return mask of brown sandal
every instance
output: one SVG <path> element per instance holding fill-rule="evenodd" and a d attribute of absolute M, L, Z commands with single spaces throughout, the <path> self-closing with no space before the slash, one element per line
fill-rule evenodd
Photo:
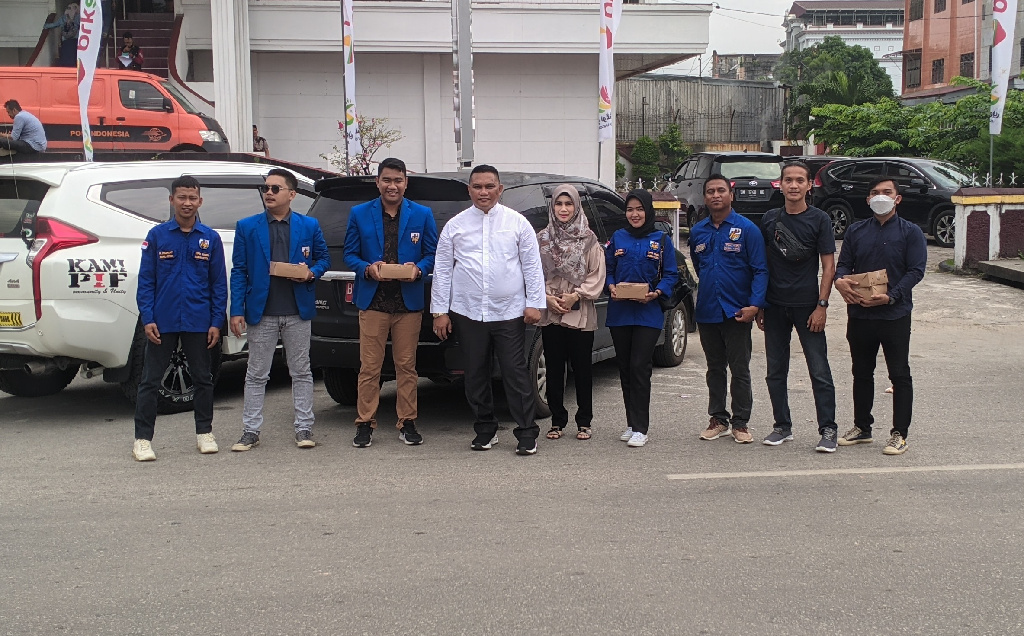
<path fill-rule="evenodd" d="M 581 440 L 590 440 L 592 435 L 590 427 L 581 427 L 578 431 L 577 436 L 576 434 L 576 439 Z"/>
<path fill-rule="evenodd" d="M 546 435 L 547 439 L 555 440 L 560 438 L 564 435 L 563 428 L 557 427 L 552 427 Z"/>

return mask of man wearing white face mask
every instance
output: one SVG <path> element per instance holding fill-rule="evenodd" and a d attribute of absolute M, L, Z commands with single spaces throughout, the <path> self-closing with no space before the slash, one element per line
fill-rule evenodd
<path fill-rule="evenodd" d="M 878 347 L 882 348 L 893 389 L 893 424 L 889 441 L 883 450 L 883 454 L 898 455 L 907 451 L 907 437 L 913 409 L 913 387 L 909 364 L 912 302 L 911 289 L 923 279 L 927 258 L 927 241 L 920 227 L 896 215 L 896 207 L 902 199 L 894 180 L 883 178 L 870 183 L 868 202 L 875 217 L 854 223 L 847 232 L 837 265 L 835 286 L 848 305 L 847 339 L 850 345 L 853 373 L 854 426 L 838 440 L 839 445 L 846 446 L 872 442 L 874 376 Z M 853 291 L 857 283 L 843 278 L 851 274 L 875 271 L 885 269 L 889 280 L 888 294 L 876 294 L 866 301 Z"/>

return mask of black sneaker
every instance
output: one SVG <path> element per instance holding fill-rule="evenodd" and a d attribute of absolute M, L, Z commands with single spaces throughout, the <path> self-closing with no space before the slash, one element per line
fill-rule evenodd
<path fill-rule="evenodd" d="M 493 445 L 498 443 L 498 438 L 496 434 L 492 436 L 485 434 L 478 434 L 472 442 L 471 447 L 473 451 L 483 451 L 491 449 Z"/>
<path fill-rule="evenodd" d="M 832 453 L 836 451 L 837 447 L 837 438 L 838 434 L 837 429 L 829 428 L 823 431 L 822 436 L 815 450 L 819 452 Z"/>
<path fill-rule="evenodd" d="M 370 423 L 359 423 L 357 426 L 357 433 L 353 440 L 353 446 L 360 448 L 370 447 L 371 443 L 372 427 Z"/>
<path fill-rule="evenodd" d="M 538 449 L 536 440 L 520 440 L 516 450 L 516 454 L 525 456 L 537 454 Z"/>
<path fill-rule="evenodd" d="M 239 441 L 232 446 L 231 450 L 237 452 L 247 451 L 254 447 L 259 445 L 260 441 L 257 433 L 245 431 Z"/>
<path fill-rule="evenodd" d="M 777 446 L 782 444 L 787 441 L 793 441 L 794 438 L 791 430 L 787 430 L 777 425 L 773 430 L 763 441 L 763 445 Z"/>
<path fill-rule="evenodd" d="M 399 437 L 400 441 L 408 445 L 418 445 L 423 443 L 423 439 L 422 435 L 418 433 L 414 420 L 407 420 L 403 422 Z"/>
<path fill-rule="evenodd" d="M 838 444 L 845 446 L 854 445 L 864 443 L 870 443 L 874 441 L 870 430 L 863 430 L 857 426 L 853 426 L 850 430 L 838 439 Z"/>
<path fill-rule="evenodd" d="M 316 442 L 312 438 L 312 434 L 310 430 L 301 430 L 296 433 L 295 437 L 296 443 L 299 448 L 311 448 L 316 446 Z"/>

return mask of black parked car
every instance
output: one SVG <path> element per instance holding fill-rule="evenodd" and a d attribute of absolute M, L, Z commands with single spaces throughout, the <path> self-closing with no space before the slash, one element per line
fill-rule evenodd
<path fill-rule="evenodd" d="M 835 161 L 819 171 L 814 181 L 813 194 L 814 205 L 826 211 L 831 216 L 835 238 L 842 239 L 851 223 L 858 219 L 869 218 L 872 214 L 867 202 L 869 182 L 883 176 L 892 178 L 900 190 L 902 201 L 896 209 L 899 215 L 919 225 L 926 234 L 931 234 L 939 246 L 950 247 L 954 244 L 954 219 L 955 207 L 950 198 L 960 188 L 971 184 L 972 180 L 963 169 L 951 163 L 926 159 L 883 157 Z"/>
<path fill-rule="evenodd" d="M 358 308 L 353 304 L 354 274 L 344 266 L 343 251 L 350 207 L 380 196 L 372 176 L 325 179 L 317 183 L 318 196 L 308 214 L 320 222 L 329 250 L 333 268 L 316 285 L 317 314 L 312 322 L 311 359 L 313 367 L 322 368 L 327 391 L 336 402 L 347 405 L 356 404 L 359 358 Z M 522 213 L 538 231 L 548 224 L 547 206 L 552 188 L 563 183 L 573 183 L 577 188 L 591 227 L 603 244 L 615 230 L 625 226 L 624 203 L 618 195 L 599 182 L 585 179 L 542 174 L 502 173 L 502 181 L 505 187 L 501 202 Z M 467 172 L 409 176 L 406 197 L 432 208 L 439 232 L 445 223 L 470 205 Z M 463 365 L 457 330 L 449 340 L 442 342 L 432 333 L 429 315 L 423 320 L 417 357 L 419 375 L 446 384 L 461 377 Z M 693 296 L 691 291 L 674 310 L 667 312 L 662 341 L 656 350 L 654 361 L 658 366 L 676 366 L 682 362 L 687 347 L 687 332 L 697 329 L 693 318 Z M 530 369 L 535 381 L 538 418 L 549 417 L 545 389 L 546 373 L 540 331 L 528 325 L 527 338 Z M 595 336 L 592 360 L 596 362 L 614 357 L 614 351 L 609 331 L 604 325 L 608 299 L 604 296 L 597 301 L 599 328 Z M 680 275 L 695 290 L 696 285 L 683 254 L 677 250 L 676 257 Z M 389 344 L 381 379 L 395 379 Z M 500 376 L 496 362 L 493 366 L 495 378 Z"/>
<path fill-rule="evenodd" d="M 759 224 L 762 215 L 767 211 L 784 205 L 784 197 L 780 188 L 782 157 L 774 154 L 755 152 L 703 152 L 692 155 L 678 167 L 665 191 L 670 192 L 680 201 L 688 226 L 692 226 L 707 215 L 703 191 L 704 181 L 712 174 L 721 174 L 732 181 L 734 191 L 734 208 L 736 212 Z"/>
<path fill-rule="evenodd" d="M 835 161 L 849 159 L 849 157 L 824 155 L 812 155 L 808 156 L 801 156 L 785 157 L 785 162 L 798 161 L 805 163 L 810 169 L 810 178 L 813 180 L 821 168 Z"/>

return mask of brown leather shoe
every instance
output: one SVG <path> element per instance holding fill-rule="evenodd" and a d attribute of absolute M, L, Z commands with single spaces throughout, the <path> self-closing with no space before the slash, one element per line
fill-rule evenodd
<path fill-rule="evenodd" d="M 733 427 L 732 431 L 732 435 L 736 443 L 747 444 L 753 442 L 753 437 L 750 433 L 747 427 Z"/>
<path fill-rule="evenodd" d="M 728 434 L 729 428 L 729 424 L 712 416 L 710 419 L 708 428 L 703 431 L 700 435 L 700 439 L 709 441 L 717 439 Z"/>

